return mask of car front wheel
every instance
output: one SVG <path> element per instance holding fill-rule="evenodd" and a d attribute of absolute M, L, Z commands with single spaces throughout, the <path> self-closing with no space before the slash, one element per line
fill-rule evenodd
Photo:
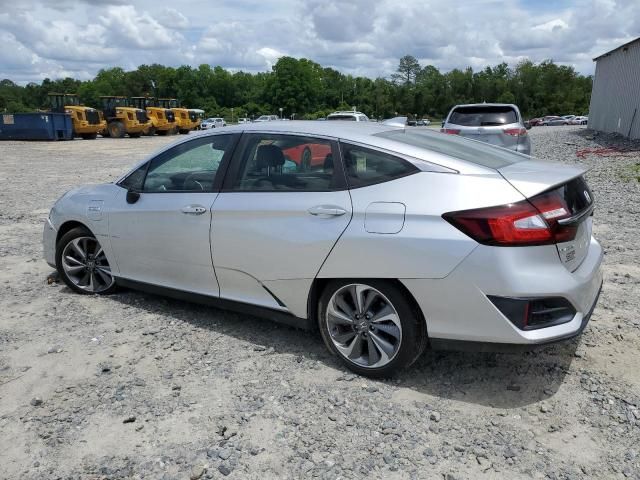
<path fill-rule="evenodd" d="M 56 253 L 56 264 L 58 272 L 63 280 L 73 291 L 83 294 L 108 294 L 115 290 L 116 286 L 109 263 L 102 247 L 97 239 L 85 228 L 79 227 L 71 230 L 62 236 L 57 244 Z"/>
<path fill-rule="evenodd" d="M 338 280 L 329 282 L 319 300 L 318 319 L 319 327 L 324 341 L 328 349 L 342 360 L 348 368 L 359 374 L 371 377 L 388 377 L 399 370 L 412 364 L 424 350 L 426 343 L 426 333 L 422 319 L 400 287 L 393 282 L 382 280 Z"/>

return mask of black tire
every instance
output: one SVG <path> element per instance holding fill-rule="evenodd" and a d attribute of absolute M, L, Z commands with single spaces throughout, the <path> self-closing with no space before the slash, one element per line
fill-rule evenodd
<path fill-rule="evenodd" d="M 184 134 L 189 134 L 190 130 L 186 129 L 180 129 L 179 131 L 179 135 L 180 134 L 186 135 Z"/>
<path fill-rule="evenodd" d="M 152 136 L 156 134 L 156 129 L 154 126 L 150 126 L 144 133 L 144 135 L 148 136 Z"/>
<path fill-rule="evenodd" d="M 427 344 L 427 337 L 426 326 L 420 313 L 412 300 L 402 288 L 392 281 L 386 280 L 342 279 L 329 281 L 319 298 L 317 312 L 318 325 L 324 342 L 329 351 L 335 355 L 351 370 L 357 374 L 373 378 L 386 378 L 411 365 L 418 359 L 423 352 Z M 331 337 L 326 316 L 328 306 L 333 295 L 344 287 L 353 284 L 363 284 L 376 290 L 389 300 L 396 311 L 402 328 L 400 342 L 396 352 L 389 362 L 380 367 L 366 367 L 358 364 L 348 359 L 338 350 Z"/>
<path fill-rule="evenodd" d="M 307 147 L 306 146 L 302 153 L 301 157 L 301 161 L 302 171 L 303 171 L 307 172 L 311 170 L 311 152 L 309 148 Z"/>
<path fill-rule="evenodd" d="M 142 134 L 142 132 L 130 132 L 129 135 L 130 138 L 140 138 Z"/>
<path fill-rule="evenodd" d="M 97 133 L 84 133 L 86 134 L 81 134 L 81 137 L 86 140 L 92 140 L 97 138 Z"/>
<path fill-rule="evenodd" d="M 63 235 L 58 241 L 56 245 L 56 250 L 55 259 L 57 271 L 64 282 L 70 289 L 77 293 L 88 295 L 89 294 L 99 294 L 104 295 L 112 293 L 116 290 L 117 286 L 115 281 L 105 289 L 98 291 L 91 291 L 79 287 L 70 277 L 63 265 L 62 255 L 68 245 L 73 241 L 80 238 L 92 238 L 98 246 L 100 245 L 95 236 L 85 227 L 76 227 Z"/>
<path fill-rule="evenodd" d="M 158 130 L 156 131 L 157 135 L 161 136 L 165 136 L 167 135 L 169 131 L 167 130 Z"/>
<path fill-rule="evenodd" d="M 113 138 L 123 138 L 126 132 L 123 123 L 119 121 L 114 121 L 109 123 L 107 127 L 108 135 Z"/>

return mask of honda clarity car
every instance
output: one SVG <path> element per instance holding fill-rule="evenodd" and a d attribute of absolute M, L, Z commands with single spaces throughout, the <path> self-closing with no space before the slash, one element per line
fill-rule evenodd
<path fill-rule="evenodd" d="M 71 290 L 81 294 L 109 294 L 119 287 L 135 288 L 262 316 L 300 327 L 318 329 L 327 348 L 356 373 L 372 376 L 388 376 L 415 361 L 426 347 L 451 348 L 473 345 L 483 348 L 527 348 L 574 337 L 584 330 L 600 293 L 602 249 L 592 235 L 594 198 L 584 178 L 585 168 L 538 160 L 513 151 L 439 132 L 383 123 L 302 121 L 254 123 L 201 132 L 164 148 L 134 166 L 113 183 L 81 186 L 64 194 L 53 206 L 44 227 L 45 259 Z M 314 157 L 324 156 L 323 160 L 301 161 L 306 150 Z"/>

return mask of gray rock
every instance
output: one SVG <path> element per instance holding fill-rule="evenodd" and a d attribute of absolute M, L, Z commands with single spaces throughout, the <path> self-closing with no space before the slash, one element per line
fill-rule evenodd
<path fill-rule="evenodd" d="M 35 397 L 31 399 L 30 404 L 33 406 L 40 406 L 43 404 L 43 400 L 39 397 Z"/>
<path fill-rule="evenodd" d="M 231 474 L 232 470 L 230 467 L 222 464 L 218 466 L 218 470 L 222 475 L 227 476 Z"/>
<path fill-rule="evenodd" d="M 123 420 L 122 424 L 132 423 L 136 421 L 136 416 L 132 415 L 129 416 L 128 416 Z"/>
<path fill-rule="evenodd" d="M 206 468 L 202 465 L 196 465 L 192 468 L 190 476 L 190 480 L 197 480 L 201 478 L 204 474 L 206 470 Z"/>

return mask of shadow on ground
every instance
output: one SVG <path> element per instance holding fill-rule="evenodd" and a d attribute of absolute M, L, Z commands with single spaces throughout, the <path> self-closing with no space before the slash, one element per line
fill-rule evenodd
<path fill-rule="evenodd" d="M 380 382 L 439 398 L 498 408 L 515 408 L 525 406 L 553 396 L 563 383 L 578 344 L 577 339 L 533 351 L 511 354 L 435 351 L 429 350 L 411 367 L 401 372 L 394 378 Z M 179 322 L 187 322 L 199 328 L 210 330 L 219 334 L 230 335 L 243 341 L 274 348 L 275 354 L 286 353 L 319 361 L 336 371 L 336 378 L 349 371 L 326 350 L 318 333 L 292 328 L 265 319 L 135 291 L 124 290 L 109 297 L 113 301 L 142 309 L 148 312 L 165 315 Z"/>

